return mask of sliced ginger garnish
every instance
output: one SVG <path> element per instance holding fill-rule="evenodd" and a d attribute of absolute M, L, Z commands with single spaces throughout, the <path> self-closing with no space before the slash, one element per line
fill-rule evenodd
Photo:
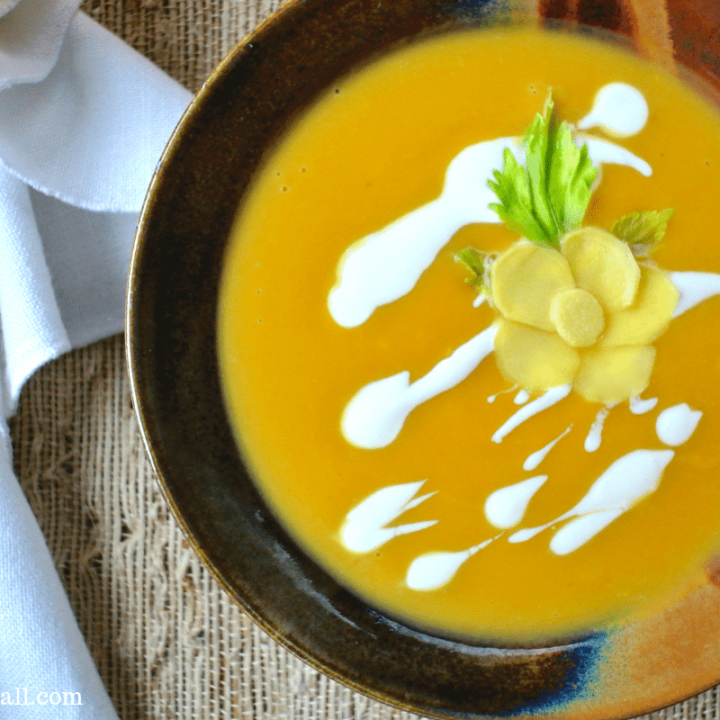
<path fill-rule="evenodd" d="M 634 302 L 640 278 L 640 269 L 628 245 L 608 232 L 598 228 L 586 227 L 570 233 L 563 238 L 560 243 L 561 252 L 567 259 L 577 286 L 591 293 L 605 310 L 611 313 L 630 307 Z"/>
<path fill-rule="evenodd" d="M 582 365 L 574 381 L 574 390 L 587 400 L 607 405 L 622 402 L 639 395 L 645 390 L 649 382 L 655 360 L 656 352 L 654 347 L 646 345 L 642 346 L 604 347 L 592 348 L 584 354 Z"/>
<path fill-rule="evenodd" d="M 578 288 L 574 288 L 558 292 L 552 300 L 550 310 L 550 317 L 559 336 L 572 347 L 588 347 L 596 341 L 602 332 L 605 326 L 604 314 L 602 308 L 594 296 L 585 290 Z"/>
<path fill-rule="evenodd" d="M 579 354 L 556 334 L 506 320 L 500 320 L 494 343 L 497 364 L 502 374 L 510 381 L 531 392 L 541 392 L 551 387 L 564 385 L 572 381 L 578 369 L 580 362 Z"/>
<path fill-rule="evenodd" d="M 567 261 L 563 255 L 554 249 L 545 248 L 529 242 L 517 242 L 499 256 L 491 267 L 491 280 L 493 301 L 497 309 L 505 318 L 548 331 L 555 331 L 555 326 L 550 317 L 550 307 L 553 297 L 560 291 L 573 288 L 575 283 Z"/>
<path fill-rule="evenodd" d="M 604 346 L 639 345 L 651 343 L 665 331 L 671 319 L 679 298 L 679 292 L 665 272 L 657 267 L 643 265 L 636 300 L 633 306 L 610 316 L 607 320 L 605 332 L 599 343 Z"/>
<path fill-rule="evenodd" d="M 667 274 L 650 263 L 639 266 L 627 243 L 603 230 L 590 227 L 571 232 L 560 241 L 560 251 L 520 241 L 501 254 L 491 266 L 491 287 L 495 306 L 502 317 L 494 343 L 498 367 L 505 377 L 530 392 L 543 392 L 553 387 L 571 383 L 576 392 L 589 401 L 609 405 L 628 400 L 646 390 L 653 369 L 656 351 L 650 344 L 667 328 L 680 295 Z"/>

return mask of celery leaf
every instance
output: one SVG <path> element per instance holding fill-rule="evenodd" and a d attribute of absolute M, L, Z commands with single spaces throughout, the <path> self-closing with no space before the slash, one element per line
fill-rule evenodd
<path fill-rule="evenodd" d="M 629 244 L 635 257 L 647 257 L 656 250 L 666 232 L 668 222 L 675 211 L 669 208 L 661 211 L 652 211 L 638 212 L 627 215 L 616 222 L 612 229 L 612 234 Z"/>
<path fill-rule="evenodd" d="M 543 114 L 537 114 L 525 137 L 525 165 L 521 165 L 510 150 L 505 150 L 503 170 L 494 172 L 494 179 L 488 183 L 500 202 L 489 205 L 510 229 L 539 244 L 557 247 L 560 236 L 580 226 L 588 205 L 598 171 L 589 158 L 586 144 L 579 148 L 575 143 L 569 125 L 564 121 L 558 124 L 552 99 L 548 99 Z"/>
<path fill-rule="evenodd" d="M 465 282 L 478 290 L 485 293 L 489 292 L 490 263 L 492 256 L 481 252 L 472 247 L 468 247 L 455 253 L 454 259 L 472 274 L 470 277 L 466 278 Z"/>

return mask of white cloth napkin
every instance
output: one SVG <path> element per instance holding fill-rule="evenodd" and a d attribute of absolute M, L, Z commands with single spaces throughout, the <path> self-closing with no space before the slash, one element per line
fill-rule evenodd
<path fill-rule="evenodd" d="M 190 99 L 190 93 L 77 9 L 80 0 L 0 0 L 0 718 L 71 720 L 117 718 L 83 640 L 39 528 L 13 472 L 11 447 L 6 420 L 15 411 L 22 384 L 40 365 L 66 351 L 122 330 L 126 276 L 137 215 L 162 149 Z"/>

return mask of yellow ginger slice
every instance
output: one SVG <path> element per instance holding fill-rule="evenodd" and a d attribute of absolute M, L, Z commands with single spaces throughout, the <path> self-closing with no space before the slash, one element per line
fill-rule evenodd
<path fill-rule="evenodd" d="M 612 315 L 607 319 L 605 332 L 599 343 L 604 346 L 641 345 L 649 344 L 659 337 L 667 328 L 679 298 L 679 292 L 665 272 L 657 267 L 643 265 L 636 300 L 633 306 Z"/>
<path fill-rule="evenodd" d="M 561 251 L 567 259 L 577 286 L 591 293 L 607 312 L 616 312 L 632 305 L 636 295 L 640 278 L 640 269 L 628 245 L 608 232 L 597 228 L 587 227 L 569 233 L 560 242 Z"/>
<path fill-rule="evenodd" d="M 527 241 L 521 241 L 514 244 L 500 255 L 491 267 L 491 281 L 493 301 L 496 308 L 505 318 L 553 332 L 555 327 L 550 318 L 550 306 L 553 296 L 558 292 L 575 286 L 568 262 L 563 255 L 554 249 L 541 247 Z"/>
<path fill-rule="evenodd" d="M 550 310 L 550 317 L 559 336 L 573 347 L 586 347 L 592 345 L 599 337 L 605 326 L 604 314 L 601 306 L 592 294 L 580 288 L 574 288 L 559 292 L 552 299 Z"/>
<path fill-rule="evenodd" d="M 531 392 L 541 392 L 549 388 L 564 385 L 572 381 L 580 364 L 580 354 L 555 334 L 506 320 L 500 320 L 494 343 L 497 365 L 505 378 Z"/>
<path fill-rule="evenodd" d="M 641 394 L 649 383 L 656 355 L 655 347 L 646 346 L 595 347 L 585 353 L 573 385 L 575 391 L 588 401 L 606 404 L 616 404 Z"/>

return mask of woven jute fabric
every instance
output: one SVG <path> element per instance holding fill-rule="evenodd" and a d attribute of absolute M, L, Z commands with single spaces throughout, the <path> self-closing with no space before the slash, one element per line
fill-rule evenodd
<path fill-rule="evenodd" d="M 23 488 L 41 526 L 82 631 L 116 709 L 123 720 L 252 718 L 257 719 L 398 720 L 416 717 L 393 710 L 346 689 L 313 670 L 268 638 L 229 600 L 195 556 L 169 512 L 153 476 L 133 414 L 122 339 L 118 336 L 69 354 L 42 368 L 26 385 L 12 428 L 16 469 Z M 222 57 L 260 21 L 279 6 L 278 0 L 85 0 L 84 10 L 190 89 L 196 91 Z M 720 688 L 716 688 L 650 717 L 720 720 Z"/>

